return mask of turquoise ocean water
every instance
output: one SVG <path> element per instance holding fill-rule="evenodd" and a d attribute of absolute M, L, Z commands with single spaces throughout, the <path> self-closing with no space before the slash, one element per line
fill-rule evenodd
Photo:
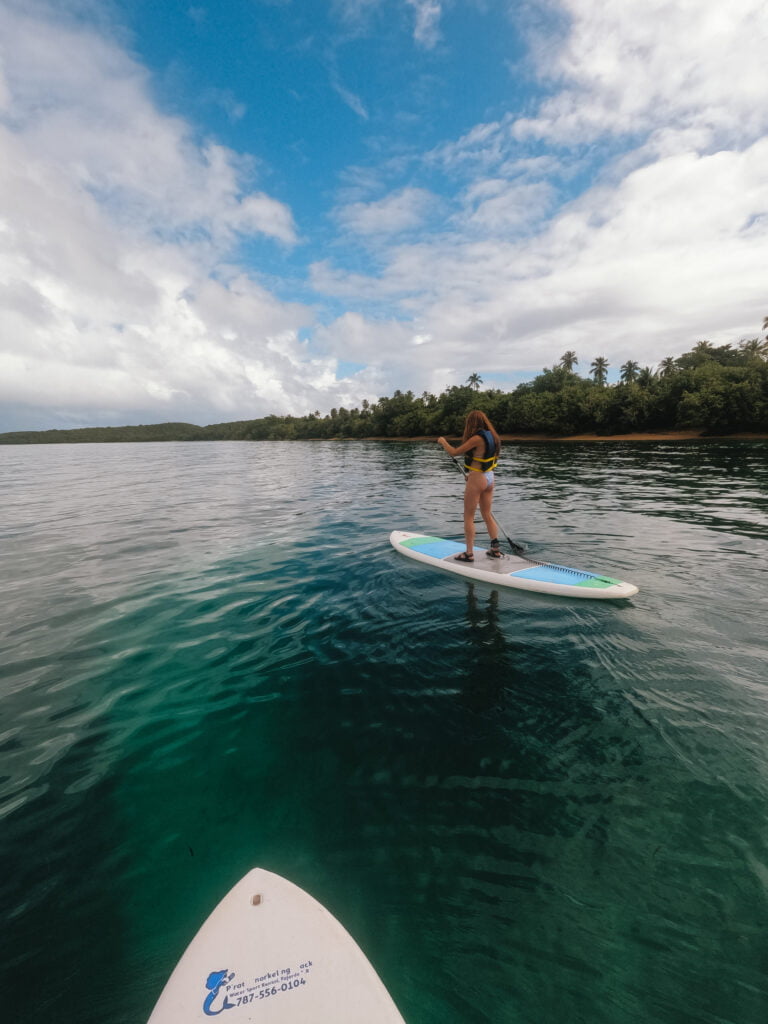
<path fill-rule="evenodd" d="M 133 1024 L 145 1021 L 171 969 L 213 904 L 253 865 L 276 871 L 308 890 L 338 917 L 366 951 L 410 1024 L 571 1024 L 766 1024 L 768 1004 L 768 443 L 711 441 L 691 443 L 506 445 L 494 507 L 505 530 L 537 557 L 625 578 L 642 588 L 629 603 L 574 601 L 474 585 L 403 559 L 387 543 L 393 527 L 460 537 L 462 480 L 436 445 L 424 443 L 233 443 L 0 447 L 0 929 L 3 1019 L 16 1024 Z"/>

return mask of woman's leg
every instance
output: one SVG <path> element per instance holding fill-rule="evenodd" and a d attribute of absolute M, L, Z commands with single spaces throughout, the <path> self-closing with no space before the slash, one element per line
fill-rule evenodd
<path fill-rule="evenodd" d="M 476 534 L 474 520 L 478 504 L 482 501 L 483 489 L 487 486 L 483 474 L 470 472 L 467 477 L 464 495 L 464 530 L 466 542 L 466 550 L 469 555 L 473 554 L 474 540 Z"/>
<path fill-rule="evenodd" d="M 492 484 L 482 491 L 479 496 L 479 501 L 480 511 L 490 537 L 492 541 L 498 538 L 498 527 L 492 515 L 491 509 L 494 489 L 494 485 Z"/>

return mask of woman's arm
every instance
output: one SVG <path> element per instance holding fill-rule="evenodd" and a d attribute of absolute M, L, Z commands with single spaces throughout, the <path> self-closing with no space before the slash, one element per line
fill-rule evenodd
<path fill-rule="evenodd" d="M 449 455 L 455 457 L 472 449 L 476 449 L 482 446 L 484 451 L 484 444 L 482 440 L 478 435 L 475 435 L 456 448 L 452 447 L 443 436 L 438 438 L 438 442 Z"/>

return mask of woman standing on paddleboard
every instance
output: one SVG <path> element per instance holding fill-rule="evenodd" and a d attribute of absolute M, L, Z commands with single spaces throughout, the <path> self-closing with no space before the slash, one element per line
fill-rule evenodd
<path fill-rule="evenodd" d="M 491 539 L 491 547 L 486 553 L 489 557 L 501 558 L 497 525 L 491 513 L 494 485 L 494 473 L 501 447 L 499 436 L 486 415 L 482 411 L 474 410 L 466 416 L 462 442 L 457 448 L 453 448 L 442 435 L 437 441 L 452 458 L 464 454 L 466 482 L 464 496 L 464 530 L 467 550 L 456 556 L 457 561 L 474 562 L 475 516 L 478 505 Z"/>

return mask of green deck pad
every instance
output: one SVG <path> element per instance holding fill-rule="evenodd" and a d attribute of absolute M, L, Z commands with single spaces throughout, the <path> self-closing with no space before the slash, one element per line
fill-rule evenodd
<path fill-rule="evenodd" d="M 440 560 L 454 556 L 464 550 L 464 545 L 458 542 L 435 537 L 424 537 L 411 538 L 401 542 L 402 546 Z"/>
<path fill-rule="evenodd" d="M 594 576 L 577 584 L 577 586 L 587 588 L 606 588 L 610 586 L 616 585 L 621 583 L 622 581 L 604 576 Z"/>

